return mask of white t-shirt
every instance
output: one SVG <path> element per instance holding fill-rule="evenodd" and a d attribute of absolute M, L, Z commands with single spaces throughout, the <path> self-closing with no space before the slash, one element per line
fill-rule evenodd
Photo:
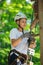
<path fill-rule="evenodd" d="M 28 46 L 27 42 L 28 38 L 23 38 L 21 42 L 22 43 L 17 44 L 19 45 L 15 47 L 13 47 L 11 43 L 11 49 L 15 49 L 20 52 L 26 54 L 27 54 L 27 50 Z M 23 33 L 18 30 L 17 28 L 13 28 L 10 32 L 10 39 L 18 39 Z M 24 34 L 26 32 L 25 30 Z"/>

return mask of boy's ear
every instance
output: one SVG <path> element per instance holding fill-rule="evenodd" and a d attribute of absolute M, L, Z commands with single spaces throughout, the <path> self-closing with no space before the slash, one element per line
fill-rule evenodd
<path fill-rule="evenodd" d="M 15 22 L 19 25 L 19 21 Z"/>

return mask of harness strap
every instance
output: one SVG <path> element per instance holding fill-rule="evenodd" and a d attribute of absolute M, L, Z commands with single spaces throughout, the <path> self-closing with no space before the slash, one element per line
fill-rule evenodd
<path fill-rule="evenodd" d="M 23 54 L 18 51 L 14 49 L 10 51 L 8 59 L 10 60 L 11 54 L 10 56 L 11 53 L 18 54 L 17 58 L 15 59 L 14 60 L 10 65 L 11 65 L 15 64 L 16 65 L 15 63 L 17 62 L 17 59 L 19 59 L 23 65 L 25 63 L 27 59 L 27 55 L 25 54 Z"/>
<path fill-rule="evenodd" d="M 18 51 L 14 49 L 10 51 L 10 54 L 13 52 L 19 55 L 19 56 L 23 56 L 21 57 L 25 58 L 25 61 L 27 59 L 27 55 L 25 54 L 23 54 Z"/>

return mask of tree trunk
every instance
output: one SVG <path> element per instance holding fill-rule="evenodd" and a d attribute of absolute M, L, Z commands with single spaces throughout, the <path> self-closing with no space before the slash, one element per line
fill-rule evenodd
<path fill-rule="evenodd" d="M 43 0 L 38 0 L 38 4 L 39 10 L 39 18 L 40 30 L 40 53 L 41 65 L 43 65 Z"/>

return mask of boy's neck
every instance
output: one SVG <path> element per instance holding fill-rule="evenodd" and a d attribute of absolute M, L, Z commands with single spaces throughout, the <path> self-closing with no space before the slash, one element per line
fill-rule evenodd
<path fill-rule="evenodd" d="M 18 29 L 21 33 L 22 32 L 22 28 L 18 27 Z"/>

